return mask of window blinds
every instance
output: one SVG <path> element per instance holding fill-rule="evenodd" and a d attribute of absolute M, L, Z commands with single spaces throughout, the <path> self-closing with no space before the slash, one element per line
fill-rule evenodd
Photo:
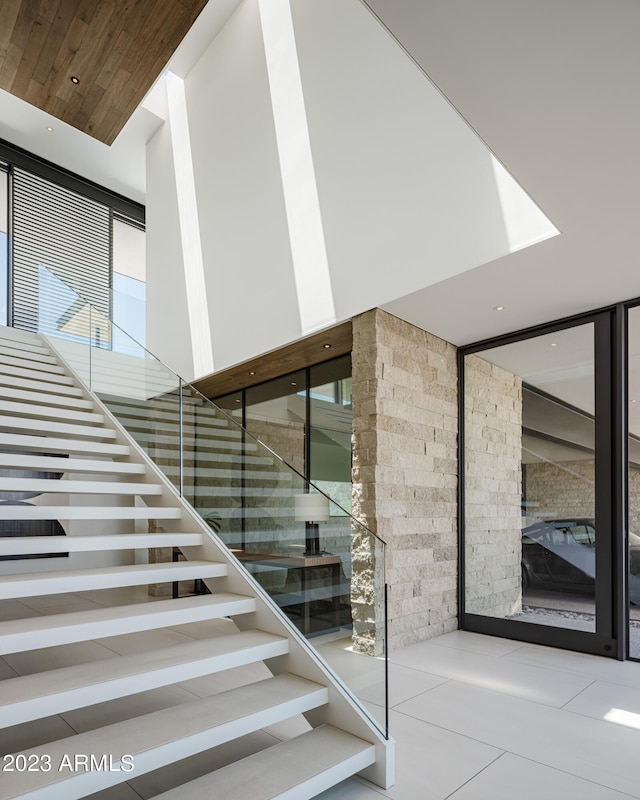
<path fill-rule="evenodd" d="M 75 293 L 98 308 L 108 317 L 110 310 L 110 262 L 111 240 L 110 211 L 108 207 L 20 168 L 14 166 L 12 186 L 12 240 L 13 325 L 24 330 L 55 332 L 63 330 L 71 318 L 79 318 L 87 304 L 79 300 Z"/>

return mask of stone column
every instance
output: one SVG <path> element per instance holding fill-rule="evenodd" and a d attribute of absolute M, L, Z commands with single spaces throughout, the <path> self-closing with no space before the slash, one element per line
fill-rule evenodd
<path fill-rule="evenodd" d="M 389 640 L 391 647 L 414 643 L 457 628 L 457 365 L 456 347 L 378 308 L 353 318 L 353 514 L 386 542 L 386 581 L 388 586 Z M 354 575 L 352 591 L 355 647 L 369 653 L 376 650 L 371 641 L 380 637 L 379 630 L 374 636 L 370 620 L 382 621 L 382 569 L 372 569 L 366 536 L 353 537 Z"/>

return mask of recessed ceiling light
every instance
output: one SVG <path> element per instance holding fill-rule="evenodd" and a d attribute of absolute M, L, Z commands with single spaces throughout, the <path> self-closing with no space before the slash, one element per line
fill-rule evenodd
<path fill-rule="evenodd" d="M 257 373 L 254 371 L 249 371 L 249 375 L 253 376 Z"/>
<path fill-rule="evenodd" d="M 324 349 L 328 349 L 332 347 L 333 346 L 329 343 L 325 343 L 323 346 Z"/>
<path fill-rule="evenodd" d="M 556 347 L 558 346 L 557 343 L 551 343 L 550 346 L 552 347 Z"/>
<path fill-rule="evenodd" d="M 493 307 L 493 310 L 499 312 L 504 310 L 504 306 L 500 305 L 496 305 L 498 306 Z"/>
<path fill-rule="evenodd" d="M 638 402 L 637 399 L 633 399 L 632 398 L 631 403 L 636 403 Z"/>
<path fill-rule="evenodd" d="M 236 399 L 235 402 L 237 403 L 241 403 L 241 399 Z"/>
<path fill-rule="evenodd" d="M 51 126 L 47 126 L 46 130 L 49 132 L 53 132 L 53 128 Z"/>
<path fill-rule="evenodd" d="M 71 82 L 75 85 L 77 85 L 80 83 L 80 79 L 76 76 L 71 76 L 70 78 Z"/>
<path fill-rule="evenodd" d="M 297 382 L 291 382 L 292 387 L 293 386 L 297 386 Z"/>

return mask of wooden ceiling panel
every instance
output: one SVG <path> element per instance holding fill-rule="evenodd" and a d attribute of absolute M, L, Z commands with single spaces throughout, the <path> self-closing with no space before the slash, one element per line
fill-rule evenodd
<path fill-rule="evenodd" d="M 0 0 L 0 87 L 99 140 L 110 145 L 162 70 L 208 0 Z M 76 86 L 70 79 L 75 76 L 81 81 Z"/>
<path fill-rule="evenodd" d="M 352 322 L 349 320 L 323 332 L 317 333 L 279 349 L 192 382 L 201 393 L 210 398 L 216 398 L 283 375 L 325 362 L 334 358 L 351 353 L 352 347 Z"/>

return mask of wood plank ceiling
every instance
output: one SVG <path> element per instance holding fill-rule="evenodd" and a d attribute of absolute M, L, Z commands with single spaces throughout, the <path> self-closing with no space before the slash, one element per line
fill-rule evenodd
<path fill-rule="evenodd" d="M 255 358 L 193 382 L 193 384 L 201 393 L 210 398 L 215 398 L 312 366 L 316 365 L 337 357 L 351 353 L 353 340 L 351 319 L 323 332 L 317 333 L 272 352 Z"/>
<path fill-rule="evenodd" d="M 208 0 L 0 0 L 0 87 L 57 118 L 109 145 L 113 142 L 205 5 Z"/>

